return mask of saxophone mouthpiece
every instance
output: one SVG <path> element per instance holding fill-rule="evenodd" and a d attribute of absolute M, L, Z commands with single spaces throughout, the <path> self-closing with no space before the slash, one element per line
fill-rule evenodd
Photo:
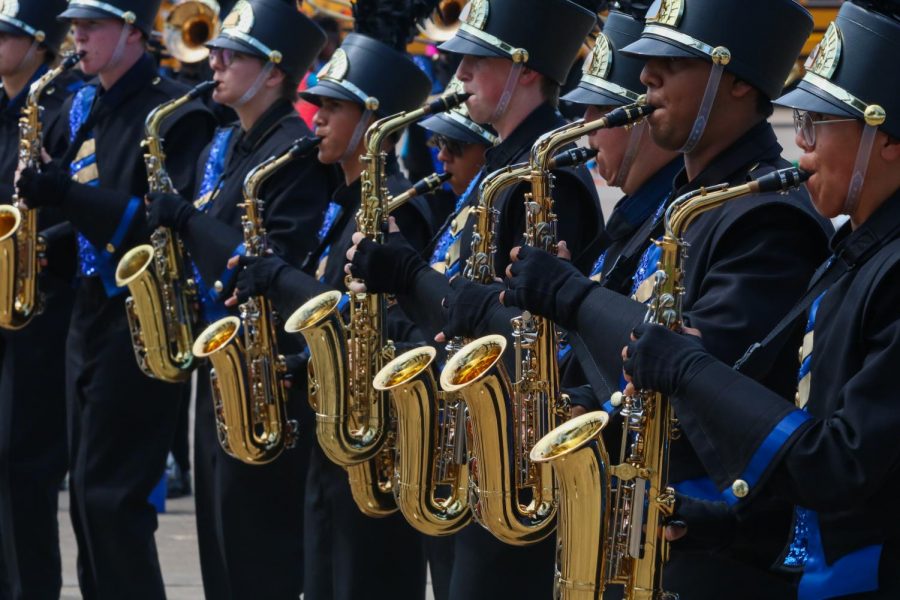
<path fill-rule="evenodd" d="M 759 178 L 750 184 L 757 188 L 756 193 L 786 192 L 801 185 L 809 179 L 810 173 L 796 167 L 790 167 L 770 173 Z"/>
<path fill-rule="evenodd" d="M 604 118 L 607 128 L 614 128 L 637 123 L 637 122 L 653 113 L 657 107 L 639 102 L 634 104 L 618 108 L 607 114 Z"/>
<path fill-rule="evenodd" d="M 461 105 L 471 96 L 471 94 L 461 92 L 459 93 L 453 93 L 444 95 L 429 104 L 428 109 L 428 114 L 433 114 L 448 111 Z"/>
<path fill-rule="evenodd" d="M 301 158 L 309 155 L 312 151 L 318 147 L 322 140 L 322 138 L 314 136 L 306 137 L 296 140 L 289 151 L 292 158 Z"/>
<path fill-rule="evenodd" d="M 81 51 L 69 55 L 64 58 L 62 66 L 64 70 L 68 70 L 75 66 L 86 54 L 86 51 Z"/>
<path fill-rule="evenodd" d="M 549 169 L 558 169 L 580 165 L 588 162 L 594 158 L 597 152 L 587 147 L 579 147 L 561 152 L 553 157 L 549 164 Z"/>
<path fill-rule="evenodd" d="M 210 80 L 210 81 L 203 82 L 194 87 L 189 93 L 188 95 L 191 100 L 195 99 L 203 95 L 217 87 L 219 84 L 219 82 Z"/>

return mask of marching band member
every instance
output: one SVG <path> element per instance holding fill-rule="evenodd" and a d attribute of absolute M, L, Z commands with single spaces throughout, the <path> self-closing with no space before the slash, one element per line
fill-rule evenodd
<path fill-rule="evenodd" d="M 648 119 L 653 140 L 660 147 L 684 153 L 685 170 L 677 176 L 671 199 L 701 187 L 726 182 L 734 185 L 787 165 L 767 118 L 812 25 L 810 15 L 792 0 L 769 0 L 748 11 L 743 3 L 702 0 L 664 0 L 651 6 L 641 38 L 621 51 L 646 61 L 641 77 L 648 90 L 648 102 L 658 108 Z M 802 293 L 803 284 L 823 256 L 828 223 L 815 214 L 804 191 L 787 194 L 760 194 L 728 203 L 699 217 L 686 232 L 690 247 L 686 267 L 684 303 L 685 323 L 704 332 L 703 345 L 720 360 L 738 360 L 747 344 L 769 328 Z M 658 250 L 653 244 L 642 255 L 634 277 L 637 288 L 632 299 L 605 288 L 546 253 L 528 247 L 515 251 L 503 302 L 545 316 L 569 330 L 573 344 L 583 346 L 585 376 L 607 395 L 620 386 L 619 354 L 632 329 L 643 321 L 652 287 Z M 756 507 L 756 514 L 738 534 L 756 536 L 750 548 L 736 547 L 718 551 L 733 530 L 725 526 L 705 528 L 715 540 L 683 540 L 674 544 L 664 577 L 666 588 L 692 598 L 717 598 L 726 587 L 739 598 L 788 597 L 793 593 L 787 580 L 765 572 L 778 550 L 782 524 L 790 517 L 786 506 L 774 501 Z M 682 439 L 670 444 L 670 481 L 680 495 L 705 500 L 718 498 L 694 447 Z M 783 361 L 756 375 L 769 388 L 789 398 L 793 375 Z M 659 219 L 655 219 L 644 237 L 659 237 Z M 688 508 L 706 506 L 682 501 L 683 518 L 688 519 Z M 757 44 L 757 31 L 766 31 L 769 44 Z M 494 321 L 501 321 L 506 311 L 496 309 Z M 701 558 L 687 552 L 700 546 Z"/>
<path fill-rule="evenodd" d="M 56 125 L 70 144 L 59 162 L 46 164 L 40 173 L 26 168 L 18 181 L 18 191 L 30 208 L 57 206 L 78 232 L 79 279 L 67 342 L 66 377 L 69 416 L 70 510 L 79 550 L 79 582 L 85 598 L 163 598 L 165 594 L 154 540 L 157 515 L 147 499 L 163 474 L 179 403 L 180 387 L 147 378 L 136 365 L 124 306 L 125 290 L 115 286 L 114 269 L 119 257 L 130 247 L 148 237 L 142 198 L 149 187 L 140 143 L 144 135 L 144 119 L 155 106 L 185 94 L 187 89 L 159 76 L 145 47 L 159 4 L 158 0 L 110 0 L 102 2 L 71 0 L 60 17 L 73 27 L 76 49 L 85 53 L 79 68 L 95 79 L 66 101 Z M 193 163 L 212 131 L 211 114 L 199 103 L 192 103 L 166 126 L 167 169 L 179 191 L 193 189 Z"/>
<path fill-rule="evenodd" d="M 496 130 L 501 142 L 486 152 L 486 164 L 469 186 L 456 211 L 440 233 L 431 262 L 439 264 L 443 274 L 429 267 L 398 233 L 390 243 L 379 246 L 355 237 L 356 246 L 347 253 L 347 271 L 366 284 L 353 283 L 359 289 L 397 294 L 401 306 L 430 338 L 445 328 L 441 300 L 450 292 L 449 278 L 458 274 L 468 258 L 475 220 L 469 211 L 478 203 L 477 185 L 492 171 L 525 161 L 537 137 L 566 123 L 556 108 L 561 83 L 565 81 L 583 40 L 597 20 L 592 13 L 567 0 L 537 1 L 476 0 L 470 3 L 467 17 L 455 36 L 440 48 L 463 56 L 456 74 L 470 96 L 466 104 L 470 119 L 483 126 L 489 124 Z M 505 545 L 475 523 L 456 534 L 449 598 L 459 599 L 507 594 L 522 598 L 546 598 L 552 593 L 554 546 L 552 539 L 532 546 L 516 547 Z M 556 171 L 555 194 L 560 231 L 571 238 L 572 249 L 579 254 L 604 230 L 593 181 L 584 167 Z M 528 185 L 517 185 L 502 193 L 496 206 L 499 212 L 496 262 L 501 273 L 510 249 L 520 241 L 525 228 L 523 195 Z M 586 271 L 590 261 L 581 256 Z M 407 233 L 400 223 L 400 233 Z"/>
<path fill-rule="evenodd" d="M 224 21 L 220 35 L 208 43 L 213 79 L 218 83 L 212 99 L 236 111 L 238 121 L 218 129 L 197 163 L 194 204 L 175 194 L 150 193 L 150 227 L 164 226 L 174 229 L 183 241 L 199 274 L 203 320 L 209 324 L 226 315 L 223 300 L 229 296 L 233 272 L 226 269 L 229 258 L 243 252 L 242 218 L 243 184 L 249 172 L 267 159 L 284 154 L 296 140 L 313 135 L 293 108 L 298 84 L 326 41 L 324 33 L 292 4 L 282 0 L 239 0 Z M 199 369 L 195 427 L 195 500 L 204 590 L 209 598 L 249 598 L 258 593 L 260 580 L 266 581 L 266 595 L 272 598 L 296 598 L 303 590 L 303 498 L 314 419 L 307 407 L 303 386 L 291 387 L 287 413 L 301 424 L 296 448 L 286 450 L 274 461 L 261 465 L 248 465 L 228 455 L 219 444 L 208 363 Z M 334 183 L 334 176 L 312 156 L 298 158 L 274 173 L 262 187 L 263 215 L 269 245 L 275 254 L 297 266 L 315 247 L 315 238 Z M 298 353 L 298 344 L 283 334 L 278 341 L 279 351 Z"/>
<path fill-rule="evenodd" d="M 716 492 L 741 515 L 763 499 L 778 495 L 795 505 L 789 544 L 777 563 L 785 570 L 801 573 L 797 595 L 802 600 L 833 598 L 896 598 L 900 593 L 897 525 L 883 516 L 896 481 L 897 414 L 892 402 L 897 393 L 889 375 L 900 361 L 900 316 L 897 309 L 900 280 L 900 126 L 893 117 L 900 107 L 893 57 L 900 47 L 900 23 L 895 2 L 846 2 L 810 60 L 807 74 L 795 89 L 775 102 L 795 110 L 796 142 L 803 152 L 799 165 L 813 175 L 807 184 L 816 208 L 824 217 L 850 217 L 831 240 L 832 255 L 814 275 L 803 297 L 744 364 L 749 364 L 787 345 L 786 363 L 794 370 L 796 398 L 789 401 L 708 354 L 697 339 L 642 325 L 626 351 L 625 369 L 635 385 L 670 393 L 682 427 L 712 478 Z M 800 361 L 784 333 L 805 324 Z"/>
<path fill-rule="evenodd" d="M 34 318 L 23 330 L 2 330 L 3 361 L 0 376 L 0 485 L 0 546 L 2 570 L 0 596 L 12 598 L 57 598 L 60 593 L 62 579 L 57 516 L 59 487 L 67 468 L 64 359 L 65 351 L 63 335 L 70 317 L 73 295 L 65 273 L 47 272 L 39 277 L 44 306 L 42 314 Z M 18 156 L 19 118 L 31 86 L 53 66 L 68 27 L 54 18 L 66 5 L 62 0 L 45 0 L 26 3 L 0 3 L 0 152 L 0 204 L 11 202 Z M 76 89 L 81 80 L 70 72 L 59 75 L 44 89 L 39 101 L 44 110 L 41 119 L 45 133 L 59 116 L 64 100 Z M 60 218 L 49 210 L 40 214 L 39 229 L 46 229 Z M 46 146 L 54 156 L 66 144 L 64 139 L 46 140 Z"/>

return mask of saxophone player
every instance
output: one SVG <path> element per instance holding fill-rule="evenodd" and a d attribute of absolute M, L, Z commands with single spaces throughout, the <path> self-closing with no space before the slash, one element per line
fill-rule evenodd
<path fill-rule="evenodd" d="M 361 201 L 363 166 L 359 157 L 366 152 L 364 133 L 376 119 L 419 108 L 426 100 L 432 84 L 404 51 L 409 32 L 408 23 L 398 24 L 395 18 L 377 18 L 377 6 L 362 2 L 357 5 L 356 32 L 350 34 L 318 74 L 316 83 L 301 96 L 319 107 L 314 120 L 317 136 L 323 138 L 317 154 L 320 162 L 339 166 L 343 181 L 335 191 L 318 238 L 319 248 L 307 261 L 309 267 L 316 268 L 317 278 L 274 258 L 239 261 L 244 265 L 236 281 L 236 302 L 263 292 L 285 315 L 321 292 L 332 290 L 346 291 L 342 258 L 358 225 L 354 218 Z M 385 597 L 413 600 L 425 598 L 426 572 L 422 538 L 397 512 L 377 519 L 365 516 L 355 502 L 345 469 L 330 461 L 317 443 L 312 449 L 305 505 L 305 598 L 316 599 L 348 600 L 360 597 Z M 425 211 L 415 199 L 393 214 L 414 234 L 414 242 L 422 248 L 433 235 Z M 424 341 L 402 314 L 392 308 L 388 315 L 388 336 L 395 341 Z M 400 175 L 392 149 L 387 147 L 386 185 L 392 194 L 406 190 L 410 184 Z"/>
<path fill-rule="evenodd" d="M 478 187 L 488 173 L 526 160 L 537 137 L 566 123 L 557 110 L 560 84 L 566 80 L 582 42 L 596 22 L 594 14 L 569 0 L 533 1 L 481 0 L 469 3 L 468 13 L 457 35 L 440 48 L 462 56 L 456 75 L 467 92 L 473 94 L 466 103 L 468 118 L 482 127 L 489 125 L 496 129 L 500 142 L 487 150 L 483 167 L 469 187 L 432 247 L 432 261 L 442 272 L 433 269 L 396 235 L 393 242 L 380 247 L 355 237 L 356 245 L 346 254 L 351 263 L 344 268 L 372 291 L 396 293 L 403 309 L 431 339 L 446 326 L 441 300 L 451 292 L 449 279 L 459 274 L 469 257 L 475 222 L 473 210 L 478 204 Z M 509 594 L 518 598 L 546 598 L 552 594 L 554 545 L 551 539 L 525 548 L 505 545 L 475 523 L 454 535 L 454 562 L 450 582 L 449 598 L 489 597 Z M 554 170 L 560 231 L 571 238 L 571 245 L 585 271 L 593 261 L 581 253 L 603 232 L 603 221 L 592 179 L 584 167 Z M 525 230 L 524 185 L 511 186 L 499 196 L 496 206 L 499 211 L 496 263 L 501 274 L 510 249 L 519 243 Z M 399 234 L 408 235 L 401 222 Z"/>
<path fill-rule="evenodd" d="M 745 3 L 697 0 L 664 0 L 650 8 L 641 38 L 620 51 L 645 62 L 640 81 L 647 87 L 647 101 L 658 109 L 649 117 L 650 135 L 659 147 L 683 153 L 685 169 L 675 177 L 672 198 L 718 183 L 736 184 L 787 165 L 767 119 L 811 26 L 810 16 L 796 2 L 777 0 L 756 5 L 748 13 Z M 765 333 L 802 294 L 804 284 L 826 252 L 825 239 L 831 225 L 815 213 L 805 191 L 785 195 L 761 194 L 726 204 L 699 217 L 687 231 L 688 252 L 683 303 L 686 324 L 703 332 L 702 345 L 719 359 L 732 362 L 741 357 L 746 345 Z M 717 503 L 718 495 L 691 442 L 683 437 L 671 442 L 670 484 L 682 496 L 678 515 L 682 520 L 703 519 L 706 527 L 695 526 L 695 534 L 672 544 L 663 579 L 667 589 L 691 598 L 716 598 L 727 588 L 736 598 L 791 597 L 790 581 L 766 570 L 778 553 L 782 531 L 791 516 L 788 507 L 773 499 L 736 524 L 733 514 Z M 503 302 L 549 317 L 566 328 L 583 351 L 585 374 L 604 397 L 619 390 L 621 351 L 632 329 L 645 318 L 647 293 L 652 289 L 658 250 L 653 244 L 643 251 L 631 277 L 636 285 L 633 299 L 597 284 L 548 254 L 530 249 L 516 252 Z M 755 374 L 764 385 L 791 398 L 794 375 L 782 362 Z M 654 222 L 641 237 L 659 237 L 658 225 Z M 755 42 L 759 30 L 765 30 L 769 42 L 761 46 Z M 751 551 L 739 545 L 752 535 Z M 795 353 L 784 348 L 784 357 Z"/>
<path fill-rule="evenodd" d="M 807 186 L 817 211 L 826 217 L 849 216 L 831 240 L 832 255 L 813 276 L 802 298 L 737 369 L 722 363 L 687 336 L 667 335 L 654 327 L 635 331 L 636 341 L 627 347 L 625 370 L 635 384 L 670 392 L 685 435 L 695 446 L 721 497 L 741 514 L 774 495 L 794 504 L 794 520 L 784 531 L 788 543 L 776 566 L 799 576 L 796 598 L 888 599 L 900 596 L 897 547 L 900 534 L 894 521 L 885 515 L 897 480 L 895 453 L 898 424 L 894 408 L 895 386 L 889 374 L 900 359 L 898 296 L 900 277 L 900 127 L 892 115 L 900 110 L 900 93 L 896 77 L 886 77 L 898 47 L 900 16 L 894 2 L 845 2 L 808 63 L 805 79 L 775 103 L 795 110 L 796 142 L 803 152 L 798 165 L 812 174 Z M 779 356 L 782 345 L 787 346 L 786 366 L 794 372 L 795 397 L 783 398 L 745 375 Z M 805 334 L 800 352 L 786 333 L 797 327 Z"/>
<path fill-rule="evenodd" d="M 219 128 L 196 162 L 196 185 L 189 195 L 149 194 L 149 225 L 173 228 L 183 242 L 196 269 L 204 326 L 229 314 L 223 303 L 230 294 L 234 271 L 227 268 L 228 259 L 246 252 L 242 225 L 245 179 L 263 161 L 285 154 L 297 140 L 313 136 L 293 107 L 297 86 L 325 43 L 325 34 L 293 5 L 279 0 L 239 0 L 224 20 L 221 34 L 209 42 L 209 62 L 217 85 L 212 100 L 235 110 L 238 120 Z M 227 453 L 219 443 L 209 362 L 199 368 L 194 441 L 197 524 L 204 591 L 209 598 L 252 598 L 262 577 L 271 598 L 296 598 L 303 590 L 303 500 L 314 415 L 306 408 L 303 386 L 295 386 L 289 391 L 287 411 L 300 425 L 297 447 L 264 464 L 247 465 Z M 261 189 L 262 219 L 270 249 L 288 263 L 298 265 L 315 248 L 315 236 L 329 200 L 334 176 L 311 155 L 292 160 L 273 173 Z M 280 350 L 295 354 L 302 350 L 284 334 L 277 344 Z M 259 552 L 261 542 L 269 551 Z"/>
<path fill-rule="evenodd" d="M 71 312 L 72 294 L 64 273 L 47 271 L 39 280 L 45 310 L 24 329 L 2 331 L 2 369 L 0 373 L 0 411 L 4 415 L 0 432 L 0 534 L 3 570 L 1 596 L 13 598 L 59 597 L 62 579 L 57 520 L 57 491 L 67 469 L 63 335 Z M 66 6 L 63 0 L 23 3 L 0 3 L 0 185 L 0 203 L 7 204 L 12 200 L 20 137 L 19 121 L 30 87 L 53 67 L 67 28 L 54 17 Z M 44 110 L 40 120 L 45 132 L 59 116 L 64 101 L 80 80 L 70 72 L 54 78 L 37 98 Z M 66 140 L 44 138 L 49 154 L 57 157 Z M 40 230 L 58 223 L 60 217 L 49 211 L 40 215 Z"/>
<path fill-rule="evenodd" d="M 58 135 L 69 144 L 59 161 L 44 165 L 40 173 L 26 168 L 18 182 L 18 192 L 30 208 L 57 206 L 78 235 L 72 249 L 78 261 L 78 278 L 66 349 L 66 384 L 69 415 L 70 510 L 79 550 L 79 582 L 84 596 L 94 598 L 130 597 L 163 598 L 164 590 L 154 543 L 157 516 L 147 499 L 163 475 L 180 396 L 180 387 L 146 379 L 130 355 L 131 338 L 124 309 L 125 290 L 115 287 L 114 266 L 123 253 L 149 236 L 141 200 L 148 187 L 140 144 L 146 115 L 157 105 L 185 94 L 185 88 L 159 76 L 151 56 L 144 49 L 160 2 L 144 0 L 110 0 L 105 3 L 70 1 L 59 17 L 72 26 L 77 51 L 85 52 L 80 69 L 94 79 L 64 103 L 60 118 L 48 132 L 49 140 Z M 193 103 L 165 131 L 169 171 L 178 189 L 187 190 L 193 187 L 193 162 L 214 127 L 210 113 L 198 103 Z"/>

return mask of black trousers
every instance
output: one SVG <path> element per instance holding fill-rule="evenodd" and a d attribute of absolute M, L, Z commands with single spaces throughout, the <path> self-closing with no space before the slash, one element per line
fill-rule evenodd
<path fill-rule="evenodd" d="M 65 390 L 65 334 L 71 314 L 73 290 L 61 282 L 47 278 L 42 283 L 42 291 L 46 292 L 45 310 L 20 331 L 3 331 L 4 352 L 0 374 L 0 555 L 3 568 L 0 598 L 29 599 L 55 599 L 59 597 L 62 581 L 57 512 L 59 487 L 67 469 Z"/>
<path fill-rule="evenodd" d="M 206 597 L 211 600 L 246 599 L 296 600 L 304 588 L 303 503 L 309 452 L 313 436 L 313 416 L 297 386 L 290 394 L 289 415 L 300 423 L 300 435 L 295 448 L 286 450 L 274 461 L 265 465 L 247 465 L 225 454 L 217 440 L 208 366 L 198 370 L 195 428 L 195 498 L 202 578 Z"/>
<path fill-rule="evenodd" d="M 134 357 L 122 297 L 107 299 L 98 279 L 90 278 L 82 281 L 77 294 L 67 344 L 67 378 L 70 454 L 70 512 L 78 546 L 78 573 L 82 593 L 85 599 L 157 599 L 165 597 L 154 536 L 157 525 L 157 514 L 147 498 L 163 476 L 182 394 L 181 387 L 149 378 L 140 371 Z"/>
<path fill-rule="evenodd" d="M 346 471 L 329 460 L 315 443 L 311 456 L 306 498 L 305 525 L 305 600 L 355 600 L 361 598 L 376 600 L 421 600 L 425 599 L 426 571 L 423 536 L 410 527 L 398 511 L 385 518 L 371 518 L 362 514 L 352 498 Z"/>

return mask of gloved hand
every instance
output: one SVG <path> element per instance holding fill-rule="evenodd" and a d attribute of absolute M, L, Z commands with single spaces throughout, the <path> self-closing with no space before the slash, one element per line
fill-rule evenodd
<path fill-rule="evenodd" d="M 446 338 L 459 337 L 477 337 L 487 330 L 492 315 L 504 307 L 499 301 L 499 295 L 503 288 L 500 283 L 486 285 L 474 282 L 458 276 L 450 283 L 451 293 L 445 300 L 447 308 L 447 321 L 443 331 Z"/>
<path fill-rule="evenodd" d="M 378 244 L 367 238 L 362 240 L 356 245 L 350 264 L 350 274 L 355 278 L 364 281 L 367 291 L 374 293 L 404 294 L 409 292 L 417 273 L 428 268 L 428 265 L 420 256 L 399 231 L 390 233 L 386 236 L 384 244 Z"/>
<path fill-rule="evenodd" d="M 518 257 L 510 264 L 506 290 L 503 303 L 508 306 L 515 306 L 551 320 L 566 329 L 577 330 L 577 312 L 581 303 L 595 284 L 568 261 L 562 260 L 545 251 L 524 245 L 518 249 Z"/>
<path fill-rule="evenodd" d="M 292 386 L 306 381 L 306 373 L 310 354 L 308 348 L 297 354 L 290 354 L 285 356 L 285 362 L 286 370 L 282 377 L 286 382 L 290 382 Z"/>
<path fill-rule="evenodd" d="M 276 255 L 269 254 L 261 257 L 253 257 L 241 256 L 238 262 L 238 272 L 235 284 L 235 290 L 238 302 L 243 303 L 252 297 L 267 294 L 277 278 L 283 270 L 291 268 L 289 264 Z"/>
<path fill-rule="evenodd" d="M 25 202 L 29 208 L 34 208 L 58 206 L 64 202 L 72 183 L 70 176 L 56 164 L 51 162 L 43 165 L 41 172 L 31 168 L 27 168 L 23 170 L 17 183 L 18 194 Z"/>
<path fill-rule="evenodd" d="M 190 219 L 198 213 L 193 204 L 176 194 L 157 192 L 152 192 L 147 195 L 147 199 L 150 203 L 147 212 L 147 223 L 149 228 L 154 230 L 159 227 L 167 227 L 179 232 L 183 230 Z"/>
<path fill-rule="evenodd" d="M 684 536 L 672 542 L 674 549 L 687 552 L 700 552 L 719 551 L 729 547 L 734 540 L 737 527 L 737 517 L 724 501 L 708 501 L 676 493 L 675 513 L 667 520 L 668 527 L 685 530 Z"/>
<path fill-rule="evenodd" d="M 635 386 L 639 389 L 649 389 L 668 395 L 674 394 L 681 383 L 685 382 L 698 370 L 715 360 L 703 347 L 698 336 L 676 333 L 660 325 L 641 324 L 632 333 L 633 340 L 628 344 L 623 368 L 627 377 L 631 377 Z"/>

